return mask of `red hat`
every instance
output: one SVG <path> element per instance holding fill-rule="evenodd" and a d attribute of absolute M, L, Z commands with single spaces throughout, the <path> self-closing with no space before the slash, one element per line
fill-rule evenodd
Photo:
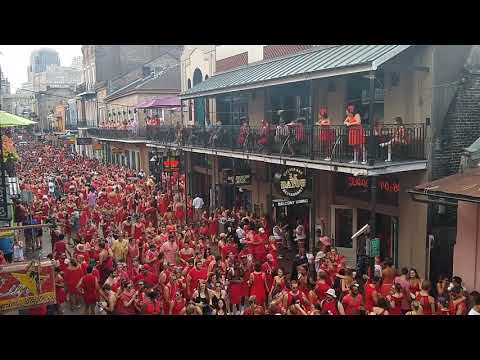
<path fill-rule="evenodd" d="M 324 108 L 324 106 L 322 109 L 321 107 L 319 112 L 321 116 L 326 116 L 328 112 L 327 109 L 328 108 Z"/>
<path fill-rule="evenodd" d="M 350 113 L 354 113 L 355 111 L 355 106 L 352 104 L 351 104 L 347 106 L 347 111 Z"/>

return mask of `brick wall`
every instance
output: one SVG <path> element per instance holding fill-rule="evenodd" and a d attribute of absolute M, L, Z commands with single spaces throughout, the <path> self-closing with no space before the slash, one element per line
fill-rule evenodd
<path fill-rule="evenodd" d="M 476 139 L 480 137 L 480 73 L 476 74 L 467 74 L 467 80 L 464 85 L 459 88 L 455 97 L 451 104 L 447 113 L 443 128 L 439 138 L 434 140 L 432 156 L 432 180 L 451 175 L 457 173 L 459 168 L 461 154 L 463 149 L 471 145 Z"/>
<path fill-rule="evenodd" d="M 308 49 L 312 47 L 312 45 L 268 45 L 263 48 L 263 60 L 271 59 L 292 54 Z"/>
<path fill-rule="evenodd" d="M 243 53 L 232 56 L 216 61 L 216 73 L 221 72 L 236 68 L 242 66 L 247 65 L 248 63 L 248 51 Z"/>

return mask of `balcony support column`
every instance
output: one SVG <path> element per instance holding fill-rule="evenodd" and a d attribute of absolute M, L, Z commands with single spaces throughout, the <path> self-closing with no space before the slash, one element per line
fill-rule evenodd
<path fill-rule="evenodd" d="M 310 118 L 310 140 L 309 138 L 310 143 L 309 145 L 310 159 L 314 159 L 314 144 L 315 138 L 314 134 L 316 117 L 317 112 L 316 109 L 316 105 L 317 103 L 315 93 L 316 95 L 316 92 L 314 88 L 314 84 L 312 79 L 309 82 L 310 91 L 309 98 L 310 112 L 309 110 Z"/>
<path fill-rule="evenodd" d="M 376 155 L 376 149 L 377 147 L 375 134 L 374 129 L 375 126 L 374 121 L 374 115 L 375 93 L 375 72 L 371 71 L 369 75 L 369 90 L 370 94 L 369 111 L 369 125 L 367 133 L 368 139 L 368 163 L 370 166 L 374 166 Z M 364 162 L 367 159 L 363 159 Z"/>

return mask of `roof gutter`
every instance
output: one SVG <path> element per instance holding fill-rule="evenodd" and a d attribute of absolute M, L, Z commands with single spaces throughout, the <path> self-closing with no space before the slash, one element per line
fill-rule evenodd
<path fill-rule="evenodd" d="M 480 204 L 480 198 L 471 197 L 469 196 L 450 194 L 438 192 L 431 192 L 431 193 L 424 191 L 413 190 L 406 190 L 410 194 L 413 201 L 425 203 L 431 203 L 457 206 L 457 201 L 463 201 L 473 203 Z M 426 197 L 423 200 L 417 197 L 420 196 Z M 444 201 L 447 200 L 452 200 L 453 202 Z"/>

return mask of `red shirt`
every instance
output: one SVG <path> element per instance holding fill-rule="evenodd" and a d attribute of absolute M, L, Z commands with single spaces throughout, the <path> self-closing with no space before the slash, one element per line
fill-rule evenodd
<path fill-rule="evenodd" d="M 326 291 L 328 291 L 330 287 L 325 281 L 325 283 L 317 282 L 317 283 L 314 290 L 319 302 L 320 302 L 326 298 Z"/>
<path fill-rule="evenodd" d="M 359 313 L 362 302 L 362 295 L 358 293 L 355 297 L 355 298 L 350 295 L 352 294 L 347 294 L 342 300 L 342 305 L 344 306 L 345 314 L 348 315 L 358 315 Z"/>

